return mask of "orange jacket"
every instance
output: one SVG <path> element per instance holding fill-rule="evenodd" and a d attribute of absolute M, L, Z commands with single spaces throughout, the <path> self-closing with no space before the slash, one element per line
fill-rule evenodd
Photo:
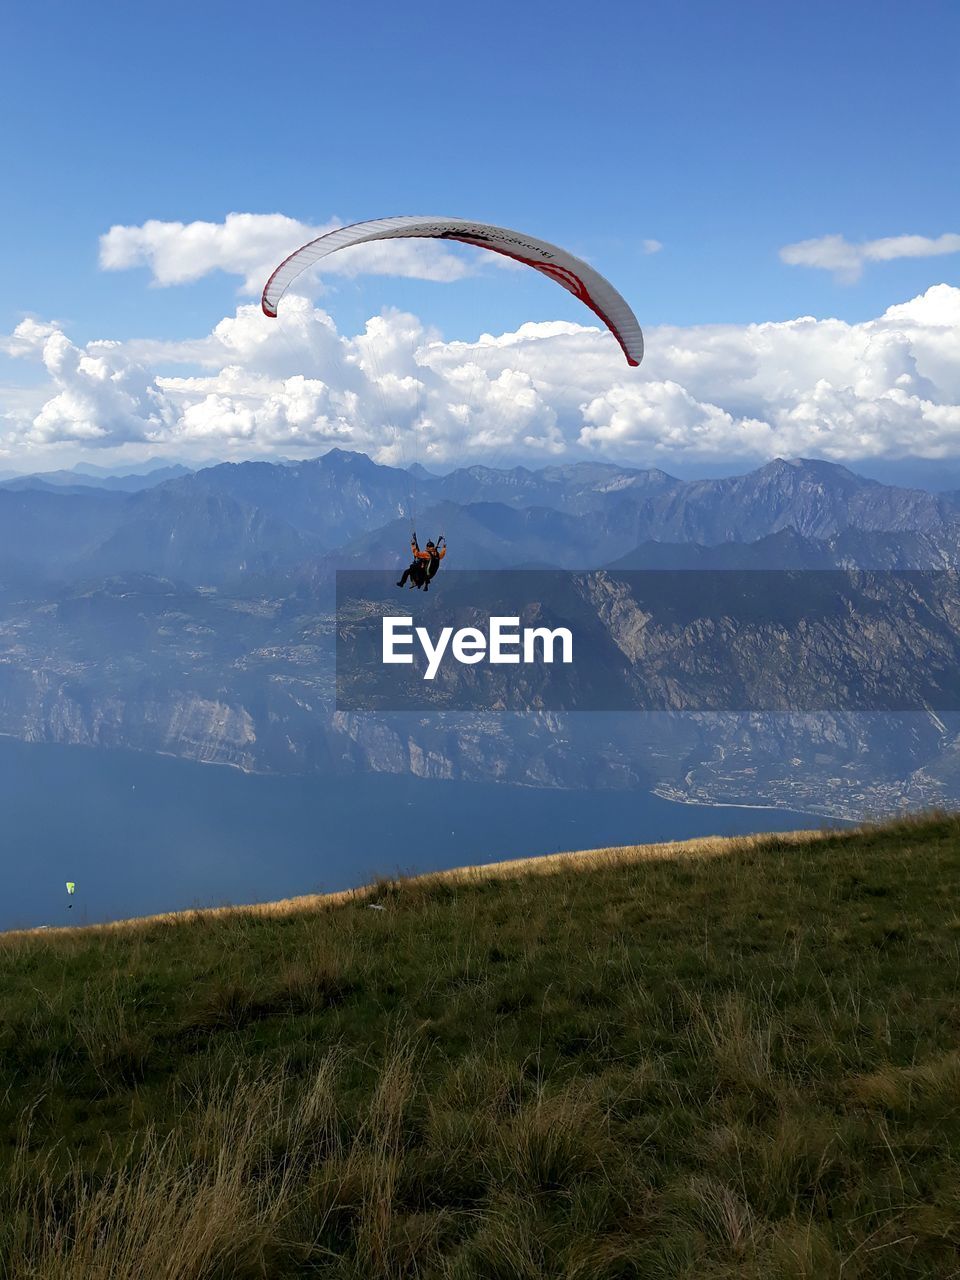
<path fill-rule="evenodd" d="M 429 560 L 431 557 L 431 552 L 427 551 L 421 551 L 415 541 L 411 541 L 411 549 L 415 558 L 422 560 Z M 437 550 L 437 555 L 440 560 L 446 555 L 446 546 Z"/>

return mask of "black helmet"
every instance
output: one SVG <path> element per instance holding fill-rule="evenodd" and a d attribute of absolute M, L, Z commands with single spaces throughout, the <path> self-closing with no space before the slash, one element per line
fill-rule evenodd
<path fill-rule="evenodd" d="M 428 548 L 434 548 L 436 544 L 432 541 L 428 540 L 426 544 L 427 549 Z"/>

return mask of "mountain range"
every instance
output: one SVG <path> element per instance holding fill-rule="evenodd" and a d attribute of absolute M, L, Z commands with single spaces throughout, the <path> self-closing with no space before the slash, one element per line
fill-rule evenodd
<path fill-rule="evenodd" d="M 0 487 L 0 580 L 40 573 L 44 580 L 66 582 L 118 572 L 154 572 L 191 585 L 238 586 L 247 578 L 275 575 L 308 581 L 332 567 L 391 567 L 404 561 L 412 522 L 419 526 L 421 539 L 445 531 L 459 567 L 657 567 L 678 567 L 687 557 L 738 566 L 792 567 L 803 539 L 812 562 L 897 567 L 944 567 L 960 560 L 960 492 L 936 493 L 884 485 L 823 461 L 776 460 L 744 476 L 695 482 L 678 481 L 665 473 L 586 463 L 532 470 L 469 467 L 438 478 L 378 465 L 362 454 L 333 450 L 320 458 L 298 463 L 226 463 L 168 478 L 132 492 L 88 485 L 9 482 Z M 669 551 L 666 546 L 727 549 L 723 553 Z"/>

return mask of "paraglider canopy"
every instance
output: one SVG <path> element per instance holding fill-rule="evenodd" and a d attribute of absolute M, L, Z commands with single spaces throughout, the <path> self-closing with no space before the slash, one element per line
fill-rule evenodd
<path fill-rule="evenodd" d="M 463 219 L 410 216 L 401 216 L 353 224 L 336 230 L 307 243 L 290 255 L 274 270 L 263 291 L 261 303 L 264 314 L 275 319 L 281 297 L 294 279 L 310 266 L 333 253 L 357 244 L 386 239 L 412 237 L 454 240 L 498 253 L 537 270 L 565 288 L 594 312 L 618 341 L 630 366 L 639 366 L 644 350 L 642 331 L 633 311 L 612 284 L 585 262 L 556 245 L 510 229 Z"/>
<path fill-rule="evenodd" d="M 75 882 L 69 881 L 66 884 L 66 890 L 69 895 L 73 895 L 75 892 Z"/>

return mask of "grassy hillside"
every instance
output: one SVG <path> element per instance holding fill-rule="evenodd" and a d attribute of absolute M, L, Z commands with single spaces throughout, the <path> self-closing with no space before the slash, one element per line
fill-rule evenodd
<path fill-rule="evenodd" d="M 943 1277 L 960 1274 L 960 820 L 941 816 L 850 834 L 791 836 L 596 853 L 537 865 L 376 885 L 368 894 L 247 911 L 200 913 L 111 928 L 0 936 L 0 1276 L 46 1280 L 225 1280 L 237 1277 L 476 1277 L 488 1280 L 710 1277 Z"/>

